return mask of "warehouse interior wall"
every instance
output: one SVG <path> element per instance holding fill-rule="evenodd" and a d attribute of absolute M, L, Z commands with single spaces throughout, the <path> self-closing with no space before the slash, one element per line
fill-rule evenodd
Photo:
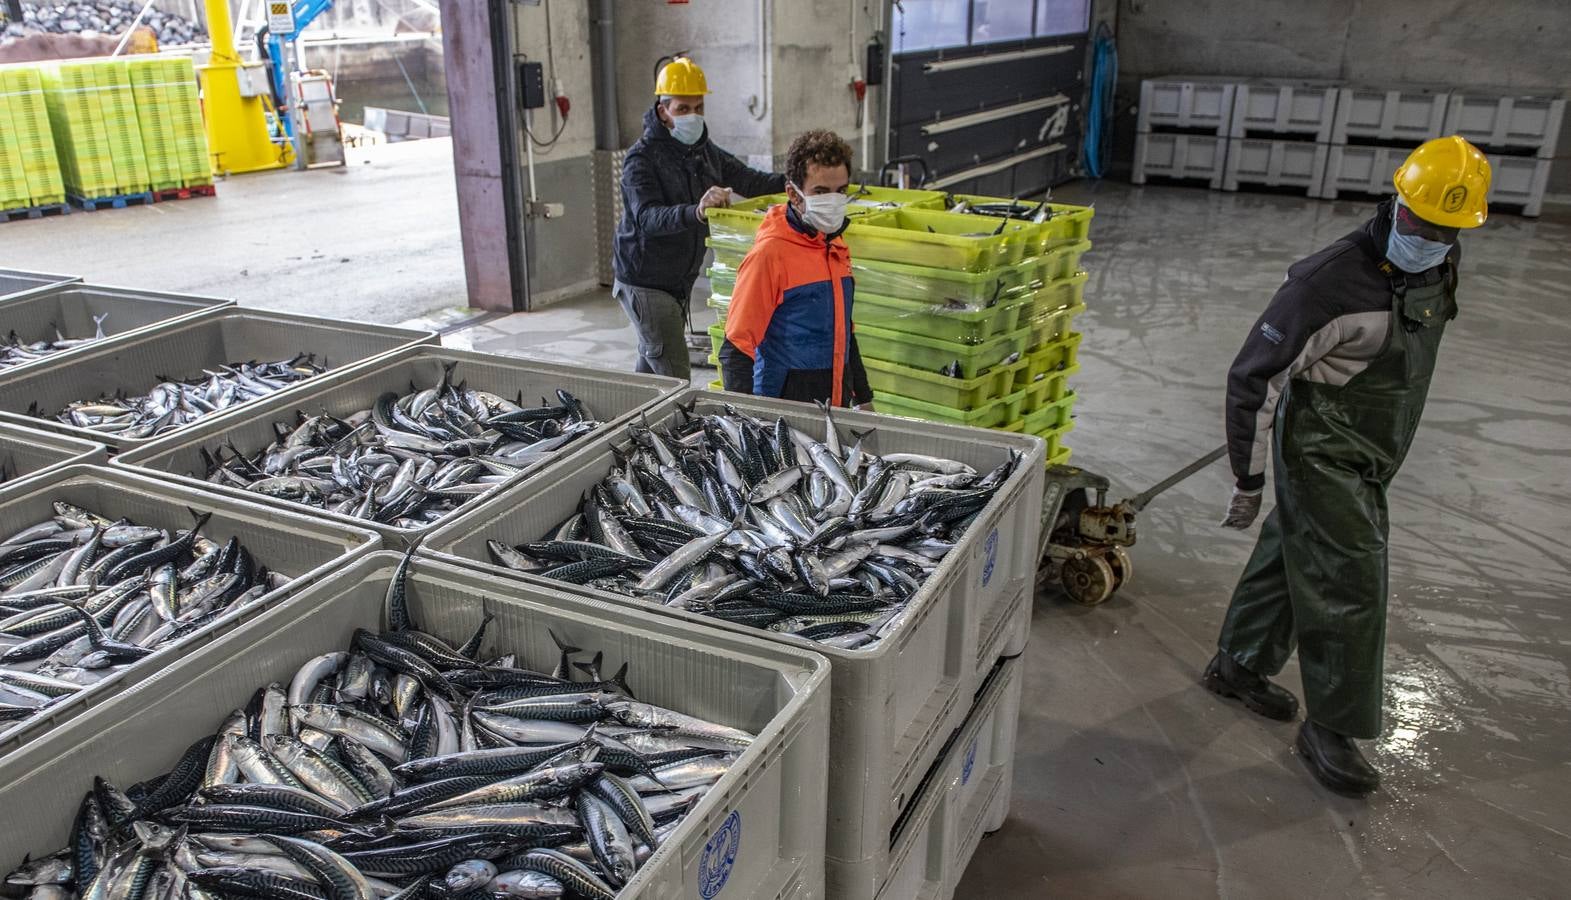
<path fill-rule="evenodd" d="M 1117 155 L 1126 171 L 1133 152 L 1134 108 L 1141 79 L 1168 74 L 1334 79 L 1375 86 L 1398 82 L 1504 88 L 1526 93 L 1542 88 L 1563 94 L 1571 89 L 1571 57 L 1564 45 L 1571 28 L 1571 3 L 1536 0 L 1497 0 L 1487 3 L 1458 0 L 1328 0 L 1308 4 L 1294 0 L 1254 0 L 1242 5 L 1235 0 L 1120 0 L 1117 21 L 1119 68 Z M 1571 194 L 1571 164 L 1561 161 L 1551 168 L 1550 193 Z M 1567 117 L 1558 146 L 1561 158 L 1571 149 L 1571 117 Z"/>

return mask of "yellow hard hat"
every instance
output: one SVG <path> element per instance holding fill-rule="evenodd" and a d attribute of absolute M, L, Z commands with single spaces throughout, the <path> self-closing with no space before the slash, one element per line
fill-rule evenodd
<path fill-rule="evenodd" d="M 656 96 L 692 96 L 707 95 L 709 91 L 703 70 L 688 57 L 676 57 L 661 69 L 658 76 L 655 91 Z"/>
<path fill-rule="evenodd" d="M 1487 197 L 1491 182 L 1491 166 L 1485 155 L 1460 135 L 1451 135 L 1427 141 L 1414 150 L 1396 171 L 1393 183 L 1404 204 L 1421 218 L 1436 225 L 1466 229 L 1481 226 L 1487 219 Z"/>

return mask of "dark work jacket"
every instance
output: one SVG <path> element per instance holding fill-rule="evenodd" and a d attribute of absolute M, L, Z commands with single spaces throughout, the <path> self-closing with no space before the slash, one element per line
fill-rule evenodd
<path fill-rule="evenodd" d="M 741 264 L 726 319 L 725 341 L 720 352 L 724 389 L 797 401 L 860 405 L 874 400 L 852 326 L 854 287 L 849 252 L 839 234 L 823 234 L 804 222 L 788 204 L 769 209 L 753 247 Z"/>
<path fill-rule="evenodd" d="M 785 176 L 755 171 L 710 141 L 707 133 L 691 147 L 673 138 L 652 107 L 645 114 L 643 136 L 627 151 L 621 172 L 622 214 L 615 239 L 614 270 L 616 279 L 625 284 L 664 291 L 685 302 L 702 267 L 709 227 L 697 214 L 697 203 L 711 186 L 726 186 L 747 197 L 784 192 Z"/>

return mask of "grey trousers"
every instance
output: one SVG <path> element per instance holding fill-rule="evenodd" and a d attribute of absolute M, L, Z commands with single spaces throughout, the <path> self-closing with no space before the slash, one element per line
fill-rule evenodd
<path fill-rule="evenodd" d="M 688 381 L 691 372 L 686 339 L 686 317 L 681 301 L 666 292 L 629 285 L 617 281 L 613 283 L 613 293 L 634 327 L 638 341 L 635 371 L 674 377 Z"/>

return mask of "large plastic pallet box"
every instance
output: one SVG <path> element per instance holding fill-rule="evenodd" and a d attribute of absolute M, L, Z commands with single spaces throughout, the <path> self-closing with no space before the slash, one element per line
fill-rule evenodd
<path fill-rule="evenodd" d="M 484 609 L 494 615 L 484 646 L 488 653 L 516 652 L 520 665 L 550 672 L 559 657 L 550 633 L 603 653 L 608 666 L 626 665 L 637 695 L 647 701 L 755 733 L 756 739 L 617 896 L 619 900 L 701 897 L 806 898 L 823 897 L 823 842 L 829 667 L 820 655 L 717 632 L 700 632 L 659 617 L 425 561 L 415 561 L 407 584 L 412 617 L 427 632 L 457 642 L 472 633 Z M 319 654 L 347 649 L 357 628 L 382 629 L 386 591 L 401 556 L 383 552 L 366 557 L 187 656 L 158 676 L 0 764 L 0 795 L 29 814 L 8 816 L 0 826 L 0 854 L 8 865 L 57 850 L 67 839 L 78 800 L 99 775 L 122 787 L 167 771 L 191 742 L 214 731 L 260 687 L 272 681 L 287 682 L 300 666 Z"/>
<path fill-rule="evenodd" d="M 1205 135 L 1162 133 L 1137 133 L 1131 182 L 1143 185 L 1151 175 L 1170 178 L 1205 180 L 1212 190 L 1222 188 L 1228 139 L 1224 137 Z"/>
<path fill-rule="evenodd" d="M 842 236 L 853 258 L 950 269 L 976 273 L 1021 262 L 1038 245 L 1037 228 L 1033 223 L 932 210 L 905 208 L 887 212 L 873 213 L 852 221 Z"/>
<path fill-rule="evenodd" d="M 1488 154 L 1492 170 L 1492 179 L 1488 199 L 1491 204 L 1520 205 L 1523 216 L 1534 217 L 1539 215 L 1547 186 L 1551 160 L 1529 157 Z"/>
<path fill-rule="evenodd" d="M 0 268 L 0 303 L 33 295 L 67 284 L 80 281 L 80 277 L 14 269 Z"/>
<path fill-rule="evenodd" d="M 1234 108 L 1229 124 L 1229 136 L 1236 139 L 1253 136 L 1298 135 L 1303 139 L 1324 143 L 1330 141 L 1340 87 L 1335 82 L 1263 80 L 1239 82 L 1234 93 Z"/>
<path fill-rule="evenodd" d="M 236 536 L 262 566 L 289 578 L 286 584 L 252 603 L 222 617 L 160 651 L 49 707 L 45 713 L 0 727 L 0 770 L 8 770 L 20 752 L 29 752 L 52 733 L 93 712 L 109 709 L 169 668 L 247 622 L 266 616 L 277 603 L 351 560 L 379 549 L 380 540 L 374 533 L 247 502 L 215 496 L 187 486 L 167 483 L 109 467 L 73 466 L 28 481 L 14 490 L 0 491 L 0 520 L 9 532 L 49 519 L 58 500 L 113 519 L 124 517 L 140 525 L 180 530 L 192 526 L 192 510 L 212 514 L 201 534 L 219 543 Z M 43 809 L 29 808 L 29 820 Z"/>
<path fill-rule="evenodd" d="M 1383 195 L 1392 192 L 1395 171 L 1411 152 L 1408 148 L 1380 146 L 1333 145 L 1328 148 L 1325 173 L 1317 197 L 1333 201 L 1344 191 L 1365 194 Z"/>
<path fill-rule="evenodd" d="M 65 189 L 44 93 L 42 77 L 36 68 L 20 66 L 0 66 L 0 125 L 0 129 L 9 132 L 4 140 L 12 142 L 24 177 L 28 201 L 24 206 L 37 207 L 64 203 Z M 0 204 L 0 209 L 16 208 Z"/>
<path fill-rule="evenodd" d="M 215 418 L 117 456 L 115 463 L 160 478 L 171 478 L 228 496 L 292 509 L 302 513 L 377 531 L 389 548 L 412 547 L 437 524 L 405 529 L 206 481 L 203 454 L 228 446 L 252 456 L 275 441 L 274 423 L 294 426 L 297 412 L 313 415 L 325 413 L 343 418 L 370 408 L 381 395 L 435 387 L 442 379 L 444 366 L 453 365 L 453 380 L 511 400 L 521 393 L 527 405 L 542 397 L 555 404 L 557 390 L 566 390 L 582 402 L 606 429 L 629 421 L 660 400 L 688 389 L 688 384 L 675 378 L 601 371 L 530 359 L 416 345 L 355 369 L 314 379 L 298 393 L 260 400 L 233 417 Z M 460 511 L 474 508 L 543 468 L 551 456 L 462 504 Z"/>
<path fill-rule="evenodd" d="M 107 448 L 101 444 L 8 424 L 0 423 L 0 494 L 22 489 L 31 479 L 44 477 L 57 470 L 71 465 L 100 465 L 107 462 Z"/>
<path fill-rule="evenodd" d="M 1035 572 L 1044 468 L 1044 444 L 1039 438 L 907 420 L 847 410 L 834 413 L 841 430 L 869 431 L 862 444 L 870 453 L 919 452 L 963 461 L 982 471 L 1018 452 L 1022 463 L 910 603 L 898 630 L 870 650 L 843 651 L 789 635 L 780 635 L 577 586 L 563 585 L 495 565 L 485 546 L 490 538 L 509 544 L 538 539 L 577 510 L 583 493 L 608 474 L 628 440 L 625 434 L 603 435 L 484 508 L 452 521 L 423 541 L 416 553 L 501 576 L 652 610 L 702 628 L 718 628 L 820 652 L 832 663 L 830 789 L 827 854 L 845 868 L 844 879 L 863 880 L 867 897 L 886 868 L 891 828 L 949 733 L 963 720 L 972 696 L 998 657 L 1019 652 L 1026 640 Z M 694 404 L 700 412 L 718 411 L 724 403 L 769 421 L 779 417 L 810 434 L 823 432 L 823 414 L 814 406 L 731 394 L 694 392 L 666 401 L 647 417 L 656 428 L 680 415 L 679 407 Z"/>
<path fill-rule="evenodd" d="M 1330 140 L 1334 144 L 1346 144 L 1352 141 L 1407 141 L 1414 145 L 1442 134 L 1449 96 L 1448 90 L 1416 86 L 1387 89 L 1377 87 L 1347 86 L 1339 89 Z"/>
<path fill-rule="evenodd" d="M 1229 141 L 1223 188 L 1235 192 L 1242 185 L 1303 188 L 1310 197 L 1319 196 L 1329 151 L 1327 144 L 1293 140 L 1234 138 Z"/>
<path fill-rule="evenodd" d="M 210 314 L 234 305 L 234 300 L 77 283 L 68 283 L 13 299 L 0 300 L 0 334 L 15 333 L 23 343 L 55 339 L 56 332 L 70 339 L 90 339 L 96 332 L 95 320 L 101 315 L 105 341 L 146 334 L 159 327 Z M 95 342 L 44 356 L 38 360 L 8 367 L 0 364 L 0 371 L 7 374 L 56 367 L 93 349 L 101 349 L 105 343 Z"/>
<path fill-rule="evenodd" d="M 255 360 L 280 360 L 308 352 L 332 371 L 360 365 L 408 346 L 437 343 L 437 336 L 432 332 L 268 311 L 230 307 L 186 321 L 88 347 L 72 355 L 69 364 L 0 373 L 0 420 L 101 441 L 117 452 L 141 446 L 159 438 L 129 438 L 76 427 L 56 420 L 54 414 L 72 402 L 123 392 L 129 396 L 147 393 L 165 378 L 199 377 L 204 370 Z M 240 404 L 214 415 L 232 415 L 247 405 Z M 311 383 L 308 379 L 284 390 L 294 392 Z"/>
<path fill-rule="evenodd" d="M 1554 156 L 1566 105 L 1565 98 L 1557 96 L 1526 96 L 1478 91 L 1455 91 L 1450 96 L 1443 132 L 1449 134 L 1459 134 L 1486 151 L 1508 150 L 1529 151 L 1539 158 L 1548 159 Z"/>
<path fill-rule="evenodd" d="M 975 704 L 930 771 L 918 795 L 892 837 L 891 869 L 887 882 L 877 896 L 878 900 L 945 900 L 957 896 L 958 886 L 983 836 L 1004 827 L 1011 797 L 1024 677 L 1021 658 L 1001 659 L 978 694 Z"/>
<path fill-rule="evenodd" d="M 1137 118 L 1137 133 L 1148 133 L 1162 129 L 1179 129 L 1205 131 L 1219 137 L 1227 136 L 1234 107 L 1235 82 L 1221 80 L 1172 76 L 1142 81 Z"/>

